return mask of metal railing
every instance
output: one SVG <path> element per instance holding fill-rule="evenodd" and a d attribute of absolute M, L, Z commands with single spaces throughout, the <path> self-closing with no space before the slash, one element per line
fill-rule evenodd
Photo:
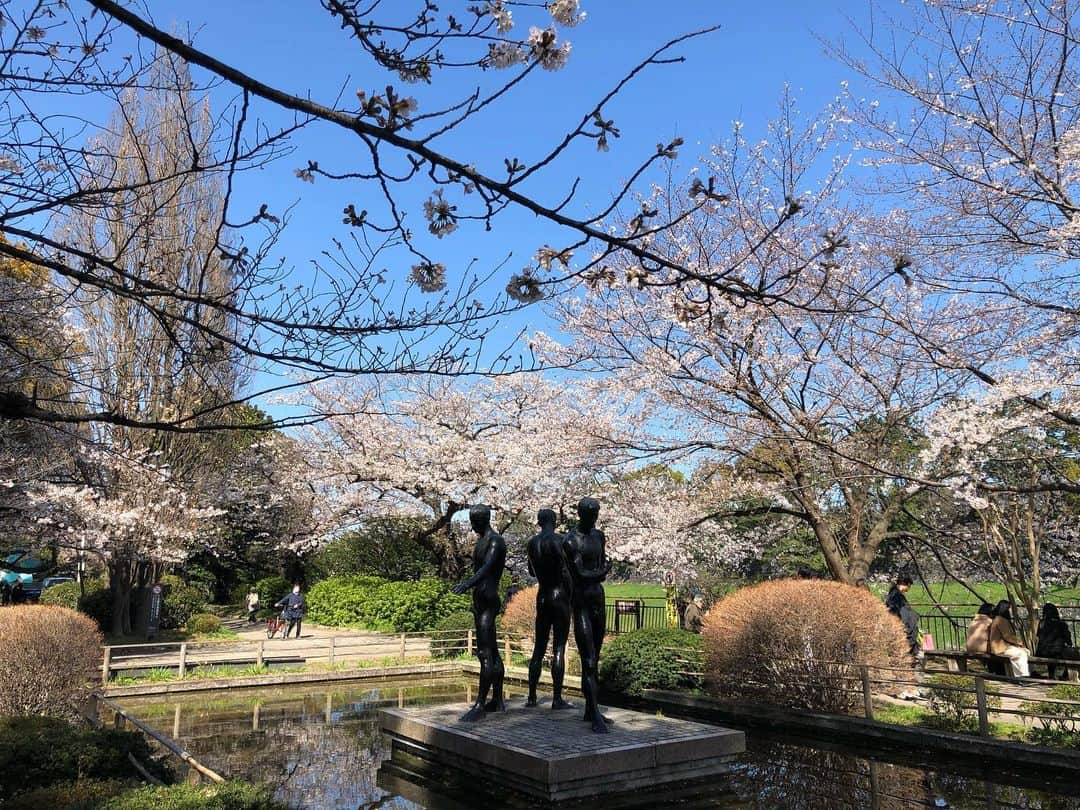
<path fill-rule="evenodd" d="M 949 604 L 933 605 L 912 603 L 911 607 L 920 615 L 919 626 L 924 634 L 928 632 L 933 636 L 935 649 L 948 650 L 961 650 L 965 648 L 967 629 L 977 609 L 969 604 Z M 1080 640 L 1080 605 L 1059 605 L 1062 620 L 1068 625 L 1074 641 Z M 1027 625 L 1027 610 L 1021 606 L 1014 606 L 1013 624 L 1019 629 Z"/>
<path fill-rule="evenodd" d="M 1080 735 L 1080 699 L 1053 697 L 1032 692 L 1032 687 L 1052 688 L 1066 686 L 1059 681 L 1031 678 L 1022 681 L 982 674 L 957 674 L 946 671 L 911 672 L 891 667 L 816 660 L 812 668 L 800 671 L 798 667 L 785 668 L 783 672 L 785 691 L 830 692 L 849 696 L 848 703 L 867 719 L 875 720 L 875 708 L 905 693 L 918 695 L 916 704 L 947 703 L 950 695 L 954 696 L 953 716 L 962 715 L 970 718 L 979 735 L 990 737 L 994 720 L 1012 719 L 1027 727 L 1039 726 Z M 675 654 L 685 675 L 704 685 L 704 651 L 690 648 L 664 648 Z M 732 696 L 744 696 L 748 687 L 753 694 L 776 694 L 777 679 L 764 672 L 760 680 L 750 676 L 740 678 L 739 688 Z M 912 705 L 906 700 L 896 705 Z M 725 691 L 720 683 L 720 696 Z M 957 730 L 965 730 L 961 722 Z"/>

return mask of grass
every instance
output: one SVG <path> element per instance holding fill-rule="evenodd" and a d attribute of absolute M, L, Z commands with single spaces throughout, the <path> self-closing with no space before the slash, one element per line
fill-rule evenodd
<path fill-rule="evenodd" d="M 874 703 L 874 720 L 889 724 L 941 730 L 956 730 L 943 723 L 941 718 L 929 710 L 917 705 L 899 705 L 891 703 Z M 1021 724 L 1002 722 L 990 722 L 989 727 L 990 737 L 1021 742 L 1027 742 L 1028 728 Z"/>
<path fill-rule="evenodd" d="M 324 662 L 316 662 L 305 665 L 285 666 L 230 665 L 207 665 L 190 669 L 184 680 L 197 680 L 239 677 L 247 677 L 271 674 L 305 672 L 330 672 L 378 668 L 431 662 L 431 658 L 419 656 L 406 657 L 404 660 L 397 656 L 388 656 L 381 658 L 331 664 Z M 181 680 L 175 667 L 161 667 L 147 670 L 135 676 L 117 676 L 110 681 L 110 685 L 127 686 L 147 683 L 168 682 Z"/>
<path fill-rule="evenodd" d="M 937 602 L 950 605 L 964 605 L 976 608 L 984 601 L 995 603 L 1000 600 L 1007 598 L 1004 586 L 998 582 L 985 582 L 968 583 L 983 599 L 974 595 L 963 586 L 955 582 L 930 583 L 929 588 L 917 583 L 912 587 L 906 596 L 913 605 L 931 605 Z M 1043 600 L 1061 604 L 1075 603 L 1080 602 L 1080 588 L 1048 587 L 1043 591 Z M 872 589 L 883 597 L 888 588 L 888 584 L 875 584 Z"/>
<path fill-rule="evenodd" d="M 665 589 L 663 585 L 654 583 L 604 583 L 605 599 L 610 602 L 616 599 L 643 599 L 646 606 L 656 606 L 663 607 L 666 603 Z"/>

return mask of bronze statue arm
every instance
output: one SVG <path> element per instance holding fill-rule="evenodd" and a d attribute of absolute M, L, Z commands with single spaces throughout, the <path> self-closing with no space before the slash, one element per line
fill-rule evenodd
<path fill-rule="evenodd" d="M 491 543 L 486 553 L 484 561 L 481 566 L 472 576 L 465 580 L 454 585 L 451 590 L 456 594 L 461 594 L 474 587 L 488 575 L 489 575 L 496 566 L 498 557 L 496 543 Z"/>

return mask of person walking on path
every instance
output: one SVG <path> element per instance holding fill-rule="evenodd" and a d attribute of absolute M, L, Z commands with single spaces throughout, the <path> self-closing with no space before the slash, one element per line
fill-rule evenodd
<path fill-rule="evenodd" d="M 885 604 L 887 610 L 902 621 L 909 644 L 910 653 L 917 662 L 922 659 L 923 653 L 918 625 L 919 615 L 908 603 L 906 596 L 913 582 L 910 576 L 903 575 L 899 577 L 886 595 Z"/>
<path fill-rule="evenodd" d="M 684 626 L 685 630 L 698 634 L 701 632 L 704 616 L 704 597 L 700 594 L 695 594 L 692 600 L 687 606 L 684 615 Z"/>
<path fill-rule="evenodd" d="M 1080 651 L 1074 645 L 1068 625 L 1061 618 L 1057 606 L 1051 603 L 1046 603 L 1043 607 L 1037 635 L 1036 655 L 1040 657 L 1076 660 L 1080 661 Z M 1048 677 L 1054 680 L 1057 669 L 1056 665 L 1048 665 Z M 1068 672 L 1067 668 L 1063 668 L 1064 674 Z"/>
<path fill-rule="evenodd" d="M 306 604 L 299 584 L 295 584 L 291 593 L 287 595 L 276 603 L 276 607 L 284 608 L 283 615 L 288 624 L 283 638 L 288 638 L 294 626 L 296 630 L 295 638 L 300 638 L 302 622 Z"/>
<path fill-rule="evenodd" d="M 256 621 L 256 614 L 260 606 L 260 600 L 259 595 L 253 585 L 249 590 L 247 597 L 248 623 L 253 625 Z"/>
<path fill-rule="evenodd" d="M 1011 606 L 1007 600 L 1001 600 L 996 605 L 989 635 L 989 653 L 1008 659 L 1013 677 L 1030 677 L 1028 660 L 1030 653 L 1016 633 L 1011 621 Z"/>

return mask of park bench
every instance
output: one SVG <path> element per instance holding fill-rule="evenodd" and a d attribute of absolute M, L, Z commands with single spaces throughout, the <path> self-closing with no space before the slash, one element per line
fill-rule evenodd
<path fill-rule="evenodd" d="M 993 674 L 1008 675 L 1008 659 L 995 655 L 980 653 L 972 653 L 960 650 L 934 650 L 925 652 L 927 658 L 943 661 L 949 671 L 964 673 L 968 672 L 968 664 L 972 661 L 980 662 Z M 1029 663 L 1031 667 L 1052 665 L 1065 669 L 1069 681 L 1080 682 L 1080 662 L 1073 660 L 1058 659 L 1030 656 Z"/>

